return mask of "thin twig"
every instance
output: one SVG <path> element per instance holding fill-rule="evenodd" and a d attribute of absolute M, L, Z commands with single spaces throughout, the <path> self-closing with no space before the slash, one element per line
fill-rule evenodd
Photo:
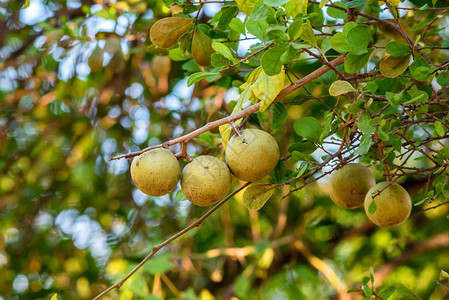
<path fill-rule="evenodd" d="M 168 239 L 158 245 L 153 247 L 151 252 L 135 267 L 125 277 L 115 284 L 111 286 L 98 295 L 92 300 L 96 300 L 103 296 L 113 289 L 118 289 L 136 272 L 153 256 L 161 249 L 170 243 L 194 228 L 200 226 L 207 218 L 227 201 L 251 183 L 247 182 L 236 189 L 234 191 L 224 198 L 215 206 L 206 213 L 200 218 L 196 221 Z"/>

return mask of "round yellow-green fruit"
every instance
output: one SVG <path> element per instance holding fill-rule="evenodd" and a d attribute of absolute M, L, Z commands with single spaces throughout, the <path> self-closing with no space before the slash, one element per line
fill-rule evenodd
<path fill-rule="evenodd" d="M 178 160 L 172 152 L 163 148 L 158 148 L 146 152 L 134 158 L 131 165 L 131 176 L 136 187 L 144 193 L 150 196 L 162 196 L 172 191 L 176 186 L 181 174 L 180 166 Z"/>
<path fill-rule="evenodd" d="M 216 203 L 227 195 L 231 187 L 232 178 L 228 166 L 221 160 L 213 156 L 204 155 L 196 158 L 185 167 L 181 176 L 181 188 L 185 196 L 192 204 L 205 207 Z"/>
<path fill-rule="evenodd" d="M 232 136 L 228 143 L 225 154 L 225 159 L 232 173 L 239 179 L 244 181 L 253 182 L 263 178 L 272 172 L 275 168 L 279 159 L 279 148 L 277 142 L 271 135 L 264 131 L 257 129 L 246 129 L 241 132 L 242 139 L 237 135 Z"/>
<path fill-rule="evenodd" d="M 396 183 L 384 181 L 379 183 L 369 190 L 366 196 L 364 203 L 365 211 L 369 219 L 375 224 L 382 227 L 396 226 L 404 222 L 409 216 L 411 212 L 412 206 L 410 195 L 408 193 L 403 187 Z M 375 206 L 375 211 L 372 215 L 369 211 L 369 208 L 374 200 Z M 372 209 L 374 209 L 373 205 Z"/>
<path fill-rule="evenodd" d="M 336 205 L 345 209 L 354 209 L 363 206 L 365 197 L 367 193 L 375 184 L 375 178 L 369 169 L 363 165 L 358 163 L 350 163 L 335 171 L 331 175 L 329 181 L 329 193 L 332 200 Z"/>

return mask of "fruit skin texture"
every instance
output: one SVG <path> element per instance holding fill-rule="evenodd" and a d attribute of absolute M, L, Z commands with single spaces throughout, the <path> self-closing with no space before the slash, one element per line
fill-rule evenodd
<path fill-rule="evenodd" d="M 368 217 L 372 222 L 379 226 L 384 227 L 396 226 L 404 222 L 410 215 L 412 207 L 410 196 L 406 190 L 403 187 L 396 183 L 385 182 L 377 183 L 373 188 L 371 188 L 366 196 L 364 204 L 365 210 Z M 371 215 L 368 210 L 369 206 L 373 201 L 373 196 L 377 194 L 379 190 L 383 190 L 380 194 L 375 197 L 374 201 L 377 207 L 375 213 Z"/>
<path fill-rule="evenodd" d="M 363 206 L 366 194 L 376 184 L 374 176 L 368 168 L 361 164 L 357 163 L 350 163 L 335 171 L 331 175 L 329 181 L 329 193 L 332 200 L 335 204 L 345 209 L 354 209 Z"/>
<path fill-rule="evenodd" d="M 192 204 L 205 207 L 216 203 L 227 195 L 231 187 L 231 183 L 232 179 L 231 174 L 226 164 L 221 160 L 213 156 L 204 155 L 196 158 L 185 167 L 181 176 L 181 188 L 185 196 Z"/>
<path fill-rule="evenodd" d="M 131 176 L 134 183 L 139 190 L 150 196 L 161 196 L 167 194 L 175 188 L 180 177 L 181 170 L 178 160 L 172 152 L 163 148 L 158 148 L 146 152 L 133 159 L 131 166 Z"/>
<path fill-rule="evenodd" d="M 264 131 L 257 129 L 244 129 L 241 134 L 246 142 L 245 144 L 238 135 L 234 135 L 230 140 L 226 148 L 225 159 L 232 173 L 239 179 L 244 181 L 253 182 L 263 178 L 272 172 L 275 168 L 279 159 L 279 148 L 277 142 L 271 135 Z"/>

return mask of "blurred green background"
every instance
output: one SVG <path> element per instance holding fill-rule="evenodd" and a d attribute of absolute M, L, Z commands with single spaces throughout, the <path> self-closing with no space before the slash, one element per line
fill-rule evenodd
<path fill-rule="evenodd" d="M 137 150 L 189 132 L 205 124 L 208 116 L 237 95 L 237 89 L 225 89 L 219 85 L 187 87 L 185 72 L 195 68 L 190 61 L 176 61 L 156 56 L 147 35 L 148 29 L 155 20 L 172 14 L 162 1 L 113 1 L 106 5 L 101 1 L 50 1 L 32 0 L 28 8 L 21 10 L 23 2 L 1 0 L 0 8 L 0 299 L 48 299 L 57 292 L 59 299 L 90 299 L 124 276 L 156 245 L 186 226 L 206 212 L 206 208 L 194 207 L 178 192 L 152 199 L 134 188 L 129 173 L 129 160 L 108 161 L 111 156 Z M 336 206 L 329 200 L 324 179 L 282 200 L 279 193 L 258 212 L 249 211 L 243 206 L 240 193 L 209 218 L 199 229 L 195 229 L 162 250 L 118 291 L 112 291 L 103 299 L 302 299 L 322 299 L 337 298 L 350 288 L 360 286 L 373 266 L 376 286 L 396 288 L 394 299 L 410 299 L 416 296 L 425 299 L 447 299 L 447 290 L 436 284 L 441 270 L 449 269 L 448 205 L 415 216 L 402 225 L 391 229 L 378 228 L 369 223 L 362 209 L 347 211 Z M 292 106 L 285 126 L 271 133 L 276 137 L 285 156 L 289 142 L 294 141 L 293 122 L 306 113 L 320 116 L 323 106 L 318 103 L 308 103 L 302 106 Z M 213 154 L 221 157 L 220 138 L 215 134 L 205 134 L 188 145 L 190 154 Z M 425 184 L 425 179 L 414 177 L 405 179 L 404 186 L 412 193 Z M 219 4 L 207 6 L 201 18 L 209 19 L 221 8 Z M 306 73 L 317 66 L 307 61 L 297 65 L 297 70 Z M 258 120 L 248 120 L 248 124 L 264 125 Z M 362 298 L 351 293 L 352 298 Z"/>

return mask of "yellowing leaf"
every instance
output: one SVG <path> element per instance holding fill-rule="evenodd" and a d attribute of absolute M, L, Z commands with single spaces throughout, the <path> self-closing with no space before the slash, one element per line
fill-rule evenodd
<path fill-rule="evenodd" d="M 320 9 L 324 7 L 330 0 L 321 0 L 319 6 Z"/>
<path fill-rule="evenodd" d="M 308 22 L 301 24 L 301 28 L 300 30 L 301 32 L 299 36 L 302 39 L 306 42 L 315 47 L 317 47 L 316 37 L 312 27 L 311 27 L 310 23 L 306 23 Z"/>
<path fill-rule="evenodd" d="M 249 16 L 253 10 L 256 0 L 236 0 L 237 5 L 240 11 Z"/>
<path fill-rule="evenodd" d="M 410 59 L 411 55 L 407 55 L 409 56 L 399 57 L 395 57 L 391 56 L 386 59 L 380 63 L 380 71 L 383 76 L 391 78 L 394 78 L 402 74 L 407 68 L 410 62 Z"/>
<path fill-rule="evenodd" d="M 93 51 L 90 56 L 88 60 L 88 65 L 92 72 L 96 72 L 101 70 L 103 65 L 103 50 L 99 47 L 97 46 Z"/>
<path fill-rule="evenodd" d="M 397 6 L 400 2 L 400 0 L 387 0 L 385 1 L 394 6 Z M 386 2 L 384 1 L 379 1 L 380 4 L 384 4 Z"/>
<path fill-rule="evenodd" d="M 245 206 L 249 209 L 258 210 L 266 203 L 273 193 L 275 189 L 275 185 L 271 184 L 257 183 L 249 186 L 245 191 L 243 195 L 243 202 Z"/>
<path fill-rule="evenodd" d="M 54 294 L 51 298 L 51 300 L 57 300 L 57 294 Z"/>
<path fill-rule="evenodd" d="M 268 76 L 262 69 L 259 76 L 252 86 L 252 91 L 257 98 L 261 100 L 260 109 L 261 112 L 265 111 L 268 107 L 273 101 L 282 89 L 284 85 L 285 72 L 283 68 L 280 73 L 276 75 L 272 76 Z"/>
<path fill-rule="evenodd" d="M 329 89 L 329 94 L 332 96 L 337 96 L 355 91 L 354 87 L 348 82 L 346 81 L 338 80 L 334 82 L 333 82 Z"/>
<path fill-rule="evenodd" d="M 168 17 L 163 19 L 159 20 L 151 27 L 150 32 L 150 38 L 153 44 L 154 44 L 160 48 L 168 48 L 176 44 L 179 38 L 184 34 L 191 28 L 193 23 L 193 19 L 191 18 Z"/>
<path fill-rule="evenodd" d="M 251 85 L 249 85 L 241 94 L 237 101 L 237 102 L 231 114 L 232 115 L 242 110 L 242 105 L 247 102 L 250 98 L 251 94 Z M 224 124 L 226 125 L 221 125 L 219 128 L 220 133 L 222 137 L 222 143 L 225 150 L 227 145 L 227 144 L 230 138 L 230 136 L 232 132 L 232 127 L 228 124 Z M 240 119 L 235 122 L 237 126 L 238 125 L 240 124 L 242 120 Z"/>
<path fill-rule="evenodd" d="M 441 269 L 439 279 L 442 280 L 447 280 L 449 279 L 449 275 L 446 271 L 442 270 Z"/>
<path fill-rule="evenodd" d="M 214 52 L 214 50 L 211 45 L 212 45 L 212 40 L 203 32 L 197 27 L 193 35 L 192 46 L 192 57 L 199 65 L 204 66 L 209 66 L 211 63 L 211 57 Z"/>
<path fill-rule="evenodd" d="M 27 8 L 30 4 L 30 0 L 26 0 L 22 8 L 23 9 Z"/>
<path fill-rule="evenodd" d="M 295 17 L 299 14 L 307 14 L 307 10 L 308 0 L 290 0 L 289 2 L 284 5 L 286 12 L 289 12 L 289 15 L 294 18 Z"/>

